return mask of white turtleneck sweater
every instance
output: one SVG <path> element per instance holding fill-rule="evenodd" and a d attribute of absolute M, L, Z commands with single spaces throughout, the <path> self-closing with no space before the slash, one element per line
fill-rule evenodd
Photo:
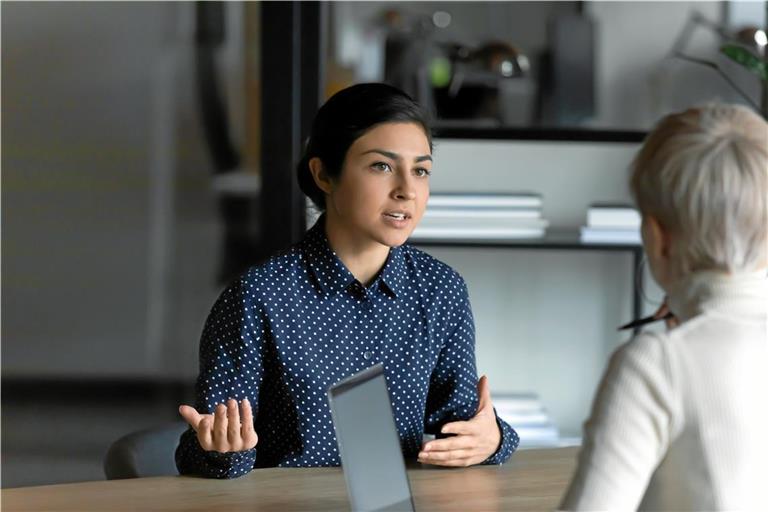
<path fill-rule="evenodd" d="M 611 358 L 594 401 L 591 416 L 585 424 L 584 440 L 576 471 L 561 505 L 561 509 L 598 510 L 646 509 L 651 510 L 764 510 L 768 501 L 768 319 L 768 281 L 765 270 L 759 273 L 732 275 L 698 273 L 686 279 L 668 293 L 670 308 L 683 323 L 665 333 L 642 333 L 618 349 Z"/>

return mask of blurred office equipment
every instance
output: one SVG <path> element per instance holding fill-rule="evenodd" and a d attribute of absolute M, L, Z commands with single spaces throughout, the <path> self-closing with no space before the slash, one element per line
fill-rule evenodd
<path fill-rule="evenodd" d="M 547 126 L 577 126 L 590 119 L 595 114 L 595 22 L 585 14 L 556 15 L 550 19 L 547 27 L 548 51 L 542 56 L 541 81 L 539 92 L 539 124 Z"/>
<path fill-rule="evenodd" d="M 435 115 L 438 126 L 497 126 L 530 123 L 535 89 L 530 76 L 529 59 L 522 50 L 505 41 L 488 41 L 475 46 L 455 41 L 440 41 L 436 32 L 449 26 L 452 18 L 444 11 L 436 10 L 432 16 L 408 14 L 391 8 L 384 15 L 388 28 L 385 41 L 384 80 L 406 91 Z"/>
<path fill-rule="evenodd" d="M 712 21 L 698 11 L 693 11 L 682 27 L 663 64 L 671 67 L 670 59 L 678 59 L 709 68 L 715 73 L 737 93 L 741 101 L 749 105 L 768 119 L 768 73 L 765 62 L 768 42 L 767 27 L 761 28 L 755 25 L 748 25 L 728 30 L 725 24 Z M 710 56 L 692 55 L 686 50 L 697 28 L 703 28 L 717 35 L 720 40 L 719 53 Z M 742 86 L 750 71 L 758 77 L 750 77 L 754 80 L 759 80 L 759 98 L 754 98 L 748 87 Z M 768 24 L 768 4 L 766 4 L 766 24 Z"/>
<path fill-rule="evenodd" d="M 535 85 L 531 76 L 528 56 L 511 44 L 500 41 L 492 41 L 475 48 L 469 48 L 465 46 L 454 46 L 449 53 L 450 80 L 442 87 L 435 87 L 436 109 L 439 117 L 438 126 L 494 126 L 524 125 L 531 122 L 534 109 Z"/>
<path fill-rule="evenodd" d="M 434 112 L 433 86 L 429 71 L 431 60 L 439 57 L 443 52 L 434 39 L 434 26 L 430 18 L 426 16 L 417 16 L 407 17 L 403 12 L 396 10 L 387 10 L 382 17 L 388 26 L 385 41 L 384 70 L 384 81 L 406 92 L 427 109 Z"/>
<path fill-rule="evenodd" d="M 715 101 L 745 104 L 768 118 L 768 81 L 763 63 L 766 54 L 768 18 L 768 5 L 763 2 L 725 2 L 723 13 L 706 12 L 701 4 L 692 7 L 685 17 L 676 21 L 664 53 L 649 71 L 649 84 L 652 92 L 653 108 L 659 115 L 709 101 Z"/>
<path fill-rule="evenodd" d="M 400 84 L 437 113 L 438 125 L 452 130 L 497 129 L 523 137 L 551 138 L 565 132 L 602 141 L 622 133 L 646 131 L 663 114 L 709 100 L 740 101 L 728 85 L 711 71 L 681 62 L 661 80 L 654 79 L 655 71 L 694 12 L 730 33 L 748 37 L 746 28 L 765 30 L 765 7 L 763 2 L 440 2 L 363 2 L 332 6 L 332 60 L 343 69 L 346 82 L 384 80 Z M 528 63 L 527 70 L 507 76 L 483 74 L 482 59 L 472 59 L 483 47 L 496 47 L 500 43 L 515 50 L 504 66 L 507 71 L 516 70 L 515 57 Z M 700 25 L 686 44 L 686 53 L 703 58 L 717 53 L 719 36 Z M 753 98 L 760 98 L 759 84 L 734 80 Z M 458 80 L 464 70 L 481 73 L 475 83 Z M 383 52 L 385 64 L 376 75 Z M 379 52 L 374 46 L 381 39 Z"/>
<path fill-rule="evenodd" d="M 405 7 L 388 9 L 382 17 L 386 22 L 385 64 L 384 79 L 408 92 L 435 113 L 438 126 L 460 127 L 525 126 L 579 126 L 590 120 L 595 111 L 595 23 L 588 13 L 554 9 L 540 13 L 535 21 L 546 27 L 545 47 L 533 55 L 516 43 L 517 32 L 513 31 L 500 38 L 471 42 L 453 38 L 457 34 L 447 35 L 452 23 L 462 23 L 461 18 L 453 17 L 438 4 L 432 14 L 410 11 Z"/>

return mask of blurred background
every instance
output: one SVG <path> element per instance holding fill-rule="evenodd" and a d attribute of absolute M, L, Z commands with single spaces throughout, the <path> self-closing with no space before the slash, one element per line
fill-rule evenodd
<path fill-rule="evenodd" d="M 595 201 L 629 202 L 626 167 L 646 132 L 663 114 L 714 99 L 756 106 L 766 101 L 759 79 L 718 52 L 723 43 L 733 42 L 765 56 L 766 2 L 2 2 L 2 487 L 103 479 L 102 459 L 111 442 L 130 431 L 176 420 L 178 403 L 192 401 L 200 330 L 219 291 L 244 269 L 298 239 L 306 228 L 308 212 L 292 175 L 314 112 L 329 95 L 356 82 L 385 81 L 406 89 L 436 117 L 434 192 L 534 191 L 544 198 L 543 214 L 554 229 L 578 229 Z M 629 253 L 543 251 L 441 247 L 428 251 L 458 269 L 467 279 L 477 324 L 478 368 L 489 376 L 493 393 L 533 393 L 543 401 L 563 442 L 576 442 L 607 355 L 627 337 L 614 329 L 631 318 L 634 261 Z M 643 312 L 655 311 L 661 294 L 645 276 Z"/>

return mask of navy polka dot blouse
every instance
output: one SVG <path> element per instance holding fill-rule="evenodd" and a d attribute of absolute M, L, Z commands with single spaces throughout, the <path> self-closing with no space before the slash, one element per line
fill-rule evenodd
<path fill-rule="evenodd" d="M 392 249 L 381 273 L 368 288 L 359 283 L 328 246 L 322 217 L 299 244 L 249 271 L 221 294 L 210 314 L 203 331 L 200 348 L 200 373 L 196 383 L 196 409 L 201 413 L 212 413 L 216 405 L 230 399 L 248 398 L 253 407 L 258 446 L 248 451 L 223 453 L 203 451 L 192 428 L 183 434 L 175 455 L 179 473 L 231 479 L 247 473 L 254 467 L 315 467 L 341 464 L 326 394 L 327 387 L 378 362 L 383 364 L 403 454 L 414 459 L 421 448 L 423 433 L 437 434 L 444 423 L 473 418 L 478 404 L 474 341 L 474 323 L 465 283 L 458 273 L 425 253 L 406 245 Z M 483 463 L 498 464 L 507 460 L 520 442 L 516 431 L 497 417 L 502 439 L 499 450 Z"/>

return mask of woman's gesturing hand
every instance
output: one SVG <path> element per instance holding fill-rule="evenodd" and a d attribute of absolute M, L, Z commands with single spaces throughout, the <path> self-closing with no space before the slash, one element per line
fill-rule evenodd
<path fill-rule="evenodd" d="M 424 445 L 418 456 L 419 462 L 445 466 L 468 466 L 482 462 L 498 450 L 501 440 L 501 435 L 491 400 L 487 379 L 484 375 L 478 382 L 479 405 L 476 414 L 471 420 L 446 423 L 440 431 L 445 434 L 457 434 L 451 437 L 430 441 Z"/>
<path fill-rule="evenodd" d="M 207 451 L 216 451 L 222 453 L 248 450 L 256 446 L 258 439 L 254 426 L 251 405 L 247 399 L 242 400 L 240 408 L 234 399 L 228 399 L 226 406 L 220 403 L 216 406 L 214 414 L 200 414 L 192 407 L 185 405 L 179 406 L 179 413 L 195 431 L 201 447 Z"/>

